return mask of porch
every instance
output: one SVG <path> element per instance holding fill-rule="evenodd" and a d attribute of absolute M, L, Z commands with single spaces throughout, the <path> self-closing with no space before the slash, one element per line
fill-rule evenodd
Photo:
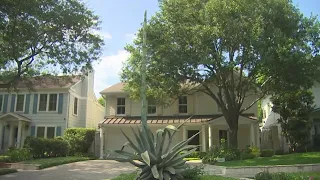
<path fill-rule="evenodd" d="M 16 113 L 8 113 L 1 116 L 0 117 L 0 150 L 1 152 L 5 151 L 10 147 L 14 147 L 19 148 L 23 147 L 25 138 L 27 135 L 29 128 L 29 124 L 31 123 L 31 119 Z"/>
<path fill-rule="evenodd" d="M 223 116 L 209 115 L 202 115 L 204 116 L 196 115 L 198 116 L 193 116 L 181 127 L 180 132 L 176 133 L 172 143 L 175 144 L 192 136 L 200 131 L 200 132 L 189 144 L 199 146 L 199 151 L 205 152 L 212 147 L 220 145 L 220 139 L 225 139 L 227 144 L 229 144 L 229 130 L 225 119 Z M 121 149 L 122 145 L 127 141 L 121 132 L 120 129 L 130 137 L 135 137 L 132 133 L 131 127 L 137 130 L 141 123 L 140 118 L 134 117 L 121 117 L 119 118 L 108 118 L 99 124 L 100 128 L 100 159 L 104 156 L 106 150 L 116 150 Z M 260 133 L 258 121 L 254 118 L 249 116 L 240 116 L 239 120 L 238 139 L 238 147 L 241 148 L 248 146 L 260 147 Z M 170 124 L 177 126 L 189 118 L 186 116 L 181 117 L 175 116 L 173 117 L 148 117 L 148 123 L 152 132 L 155 133 L 157 129 L 162 128 Z"/>

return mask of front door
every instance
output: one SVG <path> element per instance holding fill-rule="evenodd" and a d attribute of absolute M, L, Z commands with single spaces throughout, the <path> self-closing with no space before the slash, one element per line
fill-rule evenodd
<path fill-rule="evenodd" d="M 197 151 L 201 150 L 199 149 L 200 147 L 199 148 L 200 142 L 200 138 L 199 134 L 196 133 L 199 133 L 199 130 L 188 130 L 188 139 L 194 135 L 197 134 L 188 144 L 189 145 L 194 145 L 198 146 Z"/>

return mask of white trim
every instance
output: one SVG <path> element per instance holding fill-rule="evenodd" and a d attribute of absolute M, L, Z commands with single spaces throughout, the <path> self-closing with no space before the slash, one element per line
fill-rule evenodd
<path fill-rule="evenodd" d="M 40 93 L 38 94 L 39 98 L 38 96 L 37 108 L 37 112 L 58 112 L 59 100 L 59 93 Z M 50 95 L 53 95 L 51 94 L 55 94 L 57 95 L 56 102 L 57 102 L 56 105 L 56 110 L 54 111 L 49 111 L 49 107 Z M 40 99 L 41 95 L 47 95 L 46 108 L 46 110 L 45 111 L 41 111 L 39 110 L 40 106 Z"/>
<path fill-rule="evenodd" d="M 56 132 L 57 126 L 53 125 L 38 125 L 36 126 L 35 127 L 35 137 L 37 137 L 38 133 L 38 127 L 44 127 L 45 128 L 44 131 L 44 137 L 42 138 L 47 138 L 47 128 L 49 127 L 53 127 L 54 129 L 54 139 L 56 136 Z"/>
<path fill-rule="evenodd" d="M 14 94 L 16 95 L 14 107 L 14 112 L 24 112 L 25 110 L 26 96 L 26 94 Z M 17 111 L 17 107 L 18 95 L 23 95 L 24 96 L 23 105 L 23 110 L 21 111 Z M 12 96 L 11 99 L 12 101 Z"/>

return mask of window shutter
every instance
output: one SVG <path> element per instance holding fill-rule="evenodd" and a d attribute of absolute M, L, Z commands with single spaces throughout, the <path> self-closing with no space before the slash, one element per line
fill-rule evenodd
<path fill-rule="evenodd" d="M 57 126 L 59 127 L 56 127 L 56 136 L 61 136 L 61 126 Z"/>
<path fill-rule="evenodd" d="M 3 109 L 3 113 L 7 113 L 8 99 L 8 94 L 5 94 L 4 99 Z"/>
<path fill-rule="evenodd" d="M 26 97 L 25 108 L 25 112 L 23 113 L 28 114 L 29 113 L 29 109 L 30 99 L 30 94 L 27 94 Z"/>
<path fill-rule="evenodd" d="M 14 94 L 12 94 L 11 101 L 11 105 L 10 112 L 14 112 L 15 105 L 16 95 Z"/>
<path fill-rule="evenodd" d="M 61 114 L 62 114 L 63 106 L 63 95 L 61 92 L 59 95 L 59 99 L 58 102 L 59 100 L 58 104 L 59 102 L 58 107 L 58 113 Z"/>
<path fill-rule="evenodd" d="M 31 126 L 31 136 L 33 136 L 34 138 L 35 134 L 35 126 Z"/>
<path fill-rule="evenodd" d="M 34 94 L 33 108 L 33 114 L 37 114 L 38 98 L 38 94 Z"/>

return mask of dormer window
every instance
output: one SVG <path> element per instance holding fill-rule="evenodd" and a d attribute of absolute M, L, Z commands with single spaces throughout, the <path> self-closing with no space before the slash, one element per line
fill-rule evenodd
<path fill-rule="evenodd" d="M 187 96 L 182 96 L 180 97 L 179 98 L 179 113 L 187 113 Z"/>
<path fill-rule="evenodd" d="M 117 115 L 125 115 L 125 98 L 117 98 Z"/>

